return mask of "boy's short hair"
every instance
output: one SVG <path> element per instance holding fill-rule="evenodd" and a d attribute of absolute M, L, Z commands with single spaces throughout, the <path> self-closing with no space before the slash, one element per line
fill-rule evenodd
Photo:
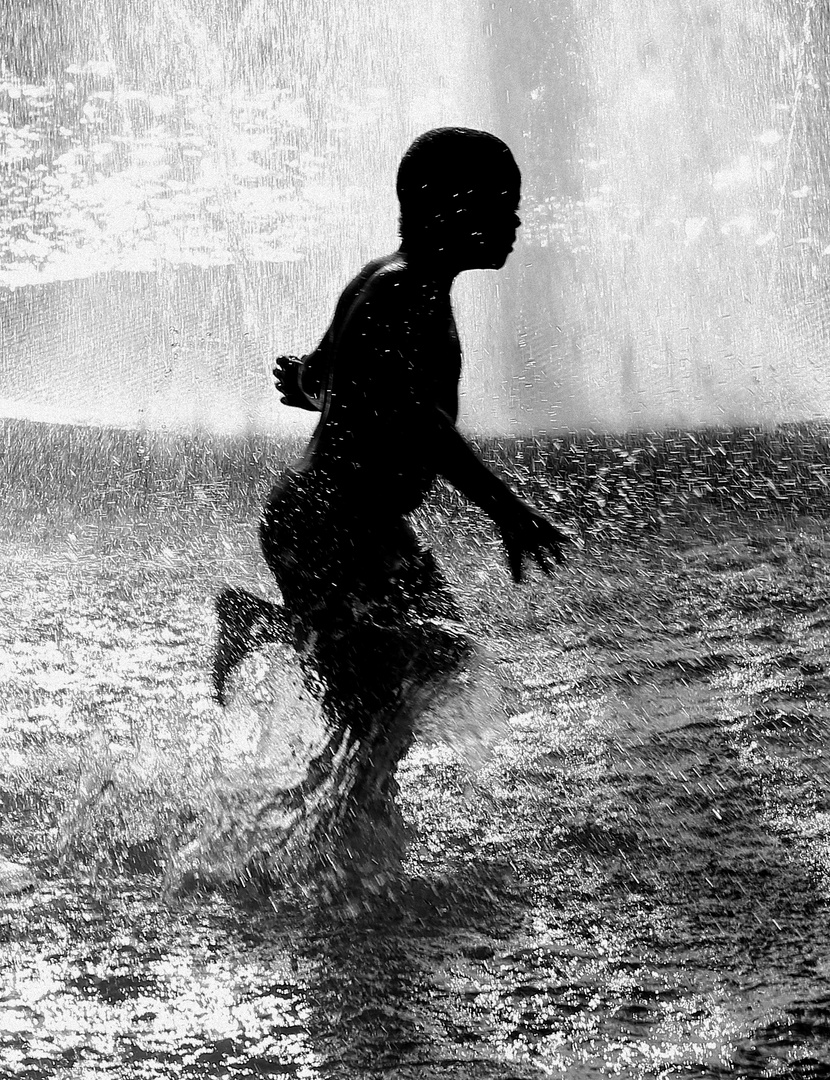
<path fill-rule="evenodd" d="M 485 131 L 459 127 L 445 127 L 428 131 L 417 138 L 404 154 L 398 170 L 396 187 L 401 209 L 401 236 L 409 222 L 422 222 L 426 217 L 443 209 L 454 196 L 478 189 L 483 192 L 503 191 L 514 192 L 518 200 L 522 175 L 509 148 L 499 137 Z"/>

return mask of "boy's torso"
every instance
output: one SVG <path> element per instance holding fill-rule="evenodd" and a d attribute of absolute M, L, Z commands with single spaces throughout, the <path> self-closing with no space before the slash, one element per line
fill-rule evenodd
<path fill-rule="evenodd" d="M 436 409 L 444 412 L 453 423 L 457 419 L 461 350 L 450 300 L 449 288 L 412 269 L 398 252 L 369 264 L 344 291 L 327 338 L 331 356 L 322 417 L 311 443 L 304 467 L 327 472 L 337 486 L 348 488 L 357 500 L 373 506 L 381 502 L 392 512 L 407 513 L 419 505 L 434 480 L 437 470 L 433 432 Z"/>

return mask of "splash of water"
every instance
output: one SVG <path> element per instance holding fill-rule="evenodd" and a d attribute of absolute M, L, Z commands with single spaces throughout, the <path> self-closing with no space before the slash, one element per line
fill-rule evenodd
<path fill-rule="evenodd" d="M 298 656 L 290 648 L 274 647 L 247 664 L 224 727 L 233 744 L 247 747 L 232 773 L 223 767 L 213 811 L 200 820 L 198 835 L 174 855 L 169 876 L 180 880 L 257 879 L 318 891 L 323 881 L 333 885 L 359 881 L 361 887 L 378 887 L 399 876 L 409 834 L 396 801 L 397 784 L 394 780 L 381 806 L 372 801 L 352 806 L 352 791 L 364 789 L 367 775 L 393 775 L 416 735 L 422 754 L 433 749 L 450 754 L 472 786 L 509 730 L 494 658 L 479 645 L 460 669 L 434 682 L 419 676 L 417 660 L 404 680 L 403 700 L 396 712 L 380 717 L 379 739 L 370 734 L 352 746 L 332 747 L 320 704 L 308 691 Z M 234 807 L 227 806 L 225 793 L 233 791 Z"/>
<path fill-rule="evenodd" d="M 86 744 L 75 800 L 62 830 L 61 852 L 72 862 L 160 869 L 169 888 L 175 891 L 236 883 L 262 892 L 289 888 L 293 894 L 375 890 L 400 881 L 410 833 L 396 801 L 397 783 L 393 780 L 384 799 L 357 800 L 356 791 L 375 789 L 367 778 L 392 776 L 417 735 L 419 757 L 447 758 L 471 790 L 482 791 L 479 776 L 509 732 L 495 660 L 483 649 L 475 650 L 467 663 L 449 678 L 432 682 L 410 675 L 399 709 L 382 718 L 382 728 L 352 745 L 334 745 L 317 697 L 309 690 L 299 655 L 290 647 L 272 646 L 246 661 L 236 678 L 229 709 L 175 707 L 153 717 L 145 733 L 136 735 L 129 746 L 111 744 L 104 726 L 95 726 Z"/>

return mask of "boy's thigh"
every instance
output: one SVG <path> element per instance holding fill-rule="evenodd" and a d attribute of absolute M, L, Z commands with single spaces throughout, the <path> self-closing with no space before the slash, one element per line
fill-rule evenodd
<path fill-rule="evenodd" d="M 437 688 L 466 662 L 473 648 L 472 641 L 459 624 L 445 621 L 413 618 L 385 624 L 362 618 L 336 628 L 332 627 L 316 635 L 308 657 L 316 671 L 328 712 L 347 724 L 357 734 L 393 716 L 403 703 L 429 688 Z"/>
<path fill-rule="evenodd" d="M 456 598 L 437 562 L 431 550 L 422 547 L 413 535 L 414 546 L 406 560 L 402 576 L 404 591 L 411 605 L 412 614 L 425 619 L 439 619 L 461 622 L 461 612 Z"/>
<path fill-rule="evenodd" d="M 456 602 L 431 552 L 422 546 L 404 516 L 356 515 L 351 507 L 319 497 L 305 476 L 289 476 L 273 489 L 264 509 L 260 529 L 263 554 L 278 583 L 286 603 L 300 615 L 354 606 L 355 612 L 375 608 L 378 619 L 385 621 L 383 610 L 392 621 L 412 610 L 451 619 L 459 617 Z"/>

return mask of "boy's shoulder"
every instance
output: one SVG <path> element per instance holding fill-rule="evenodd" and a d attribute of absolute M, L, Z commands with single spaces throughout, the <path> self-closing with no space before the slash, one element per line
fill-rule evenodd
<path fill-rule="evenodd" d="M 367 263 L 354 281 L 361 295 L 368 297 L 406 286 L 411 276 L 408 272 L 405 256 L 398 252 L 378 258 Z"/>
<path fill-rule="evenodd" d="M 350 312 L 355 313 L 361 308 L 365 310 L 382 308 L 385 316 L 409 318 L 416 311 L 421 314 L 428 305 L 434 290 L 421 274 L 415 273 L 409 266 L 404 253 L 396 253 L 370 261 L 350 284 L 344 294 L 344 298 L 348 296 Z"/>
<path fill-rule="evenodd" d="M 367 289 L 371 291 L 390 291 L 394 289 L 407 293 L 414 297 L 419 296 L 434 296 L 439 290 L 434 279 L 421 263 L 414 267 L 410 265 L 406 253 L 398 251 L 374 260 L 366 264 L 358 276 L 353 280 L 352 285 L 359 284 L 361 291 Z"/>

